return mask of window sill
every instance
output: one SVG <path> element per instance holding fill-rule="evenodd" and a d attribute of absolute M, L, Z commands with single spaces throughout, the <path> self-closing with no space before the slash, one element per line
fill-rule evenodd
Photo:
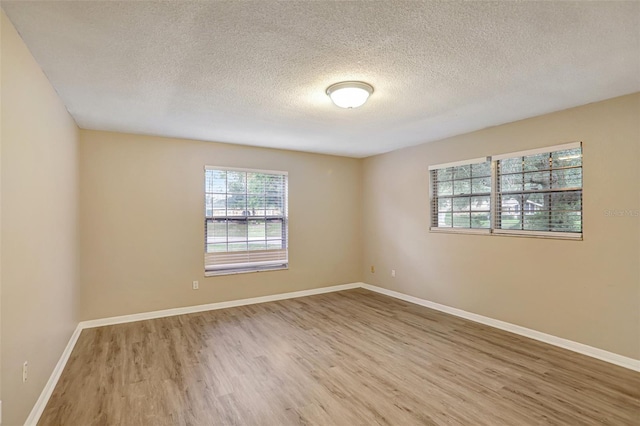
<path fill-rule="evenodd" d="M 492 230 L 486 229 L 451 228 L 442 228 L 432 227 L 428 230 L 433 233 L 469 234 L 470 235 L 492 235 L 506 237 L 518 237 L 531 238 L 554 239 L 561 240 L 582 241 L 583 239 L 583 233 L 556 232 L 534 231 L 508 230 L 496 229 Z"/>
<path fill-rule="evenodd" d="M 209 277 L 221 276 L 242 274 L 262 272 L 278 271 L 287 270 L 289 269 L 288 265 L 282 265 L 284 266 L 270 267 L 263 267 L 259 269 L 253 269 L 249 268 L 245 269 L 231 269 L 225 270 L 205 271 L 204 276 Z"/>
<path fill-rule="evenodd" d="M 494 230 L 492 235 L 504 236 L 532 238 L 555 239 L 565 240 L 582 241 L 583 239 L 583 233 L 556 232 L 534 231 L 506 230 L 501 229 L 499 230 Z"/>
<path fill-rule="evenodd" d="M 462 228 L 448 228 L 430 227 L 430 232 L 437 233 L 445 233 L 460 234 L 483 235 L 490 235 L 490 229 L 484 229 Z"/>

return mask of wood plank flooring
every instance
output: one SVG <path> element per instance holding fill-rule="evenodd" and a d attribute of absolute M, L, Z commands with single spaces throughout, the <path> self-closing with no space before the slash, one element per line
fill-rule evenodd
<path fill-rule="evenodd" d="M 640 374 L 555 347 L 361 289 L 342 292 L 84 330 L 38 425 L 269 425 L 593 425 L 640 425 Z"/>

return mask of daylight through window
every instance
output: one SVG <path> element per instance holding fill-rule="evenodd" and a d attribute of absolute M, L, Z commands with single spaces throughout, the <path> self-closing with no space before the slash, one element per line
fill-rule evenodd
<path fill-rule="evenodd" d="M 578 147 L 554 151 L 497 158 L 496 165 L 497 181 L 496 220 L 495 231 L 533 231 L 559 233 L 582 233 L 582 158 L 581 147 Z"/>
<path fill-rule="evenodd" d="M 431 188 L 431 231 L 460 231 L 545 236 L 565 238 L 582 238 L 582 148 L 580 142 L 454 163 L 430 166 Z"/>
<path fill-rule="evenodd" d="M 230 169 L 206 166 L 205 172 L 205 275 L 211 275 L 279 269 L 288 267 L 288 222 L 287 199 L 288 185 L 287 174 L 283 172 Z"/>
<path fill-rule="evenodd" d="M 432 190 L 434 201 L 432 207 L 432 226 L 440 228 L 490 229 L 491 183 L 491 163 L 484 158 L 464 162 L 437 166 L 431 170 Z"/>

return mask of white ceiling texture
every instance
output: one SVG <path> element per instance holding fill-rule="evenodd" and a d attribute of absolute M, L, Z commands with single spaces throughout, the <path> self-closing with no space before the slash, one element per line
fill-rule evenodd
<path fill-rule="evenodd" d="M 2 6 L 81 128 L 157 135 L 363 157 L 629 93 L 640 91 L 640 2 L 412 2 L 396 1 L 362 2 L 306 1 L 278 2 L 265 0 L 252 2 L 114 1 L 2 1 Z M 363 80 L 376 89 L 363 108 L 347 110 L 334 106 L 324 92 L 329 85 L 344 80 Z"/>

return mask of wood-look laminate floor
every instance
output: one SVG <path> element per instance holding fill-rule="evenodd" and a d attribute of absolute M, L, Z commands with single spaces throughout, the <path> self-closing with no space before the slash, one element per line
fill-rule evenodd
<path fill-rule="evenodd" d="M 41 418 L 39 425 L 274 425 L 532 425 L 545 424 L 568 425 L 640 425 L 640 374 L 548 345 L 371 292 L 359 289 L 342 292 L 84 330 Z"/>

